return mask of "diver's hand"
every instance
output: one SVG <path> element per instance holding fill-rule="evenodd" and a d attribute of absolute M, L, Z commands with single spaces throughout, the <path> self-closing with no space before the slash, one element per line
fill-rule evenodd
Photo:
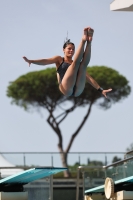
<path fill-rule="evenodd" d="M 27 57 L 24 56 L 23 58 L 29 65 L 30 68 L 31 61 L 28 59 L 27 58 Z"/>
<path fill-rule="evenodd" d="M 106 98 L 108 98 L 106 94 L 107 93 L 112 91 L 111 87 L 110 89 L 106 90 L 103 90 L 102 93 L 105 97 Z"/>

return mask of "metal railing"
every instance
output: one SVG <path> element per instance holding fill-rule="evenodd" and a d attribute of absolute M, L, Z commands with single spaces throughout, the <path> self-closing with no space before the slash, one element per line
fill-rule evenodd
<path fill-rule="evenodd" d="M 15 166 L 24 166 L 22 167 L 31 166 L 55 166 L 62 167 L 61 157 L 61 153 L 57 152 L 0 152 L 0 155 L 4 156 L 6 160 L 7 160 Z M 112 162 L 113 157 L 117 156 L 118 157 L 123 157 L 125 153 L 126 152 L 69 152 L 67 158 L 68 156 L 68 165 L 73 165 L 76 163 L 78 163 L 78 165 L 88 165 L 89 163 L 89 161 L 93 161 L 95 160 L 103 162 L 103 165 L 111 164 Z"/>
<path fill-rule="evenodd" d="M 106 169 L 110 167 L 118 165 L 130 160 L 133 159 L 133 156 L 130 157 L 122 160 L 121 160 L 106 166 L 103 166 L 104 169 Z"/>

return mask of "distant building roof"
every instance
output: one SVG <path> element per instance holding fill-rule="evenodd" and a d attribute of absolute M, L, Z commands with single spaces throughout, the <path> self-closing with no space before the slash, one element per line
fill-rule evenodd
<path fill-rule="evenodd" d="M 1 178 L 5 178 L 6 177 L 17 173 L 22 171 L 24 170 L 19 168 L 11 169 L 10 168 L 11 167 L 15 167 L 15 165 L 14 165 L 5 159 L 3 155 L 1 153 L 0 156 L 0 168 L 3 167 L 7 167 L 4 169 L 0 169 L 0 176 Z M 7 168 L 8 166 L 9 168 Z"/>
<path fill-rule="evenodd" d="M 0 156 L 0 167 L 15 167 L 15 166 L 5 159 L 3 155 L 1 153 Z"/>

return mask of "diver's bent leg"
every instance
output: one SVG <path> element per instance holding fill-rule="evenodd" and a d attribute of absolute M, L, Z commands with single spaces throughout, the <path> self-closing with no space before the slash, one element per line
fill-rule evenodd
<path fill-rule="evenodd" d="M 69 67 L 66 72 L 63 78 L 59 88 L 60 88 L 61 91 L 64 95 L 69 96 L 72 94 L 73 88 L 76 82 L 77 74 L 79 69 L 80 63 L 82 59 L 84 53 L 84 49 L 85 41 L 82 40 L 80 43 L 80 44 L 75 54 L 75 56 L 73 62 Z"/>
<path fill-rule="evenodd" d="M 86 28 L 85 27 L 84 32 L 82 39 L 78 48 L 76 52 L 74 57 L 73 62 L 69 67 L 66 72 L 59 87 L 59 88 L 64 95 L 69 96 L 73 93 L 73 88 L 76 83 L 77 76 L 79 69 L 79 65 L 80 67 L 81 60 L 83 60 L 84 50 L 84 46 L 86 41 L 88 37 L 87 35 L 88 33 L 88 28 Z"/>
<path fill-rule="evenodd" d="M 85 86 L 86 78 L 86 69 L 89 63 L 91 55 L 91 43 L 89 42 L 87 42 L 86 48 L 82 62 L 81 62 L 77 76 L 76 83 L 76 88 L 74 96 L 79 96 L 83 91 Z"/>
<path fill-rule="evenodd" d="M 71 96 L 71 95 L 73 92 L 73 88 L 76 83 L 77 76 L 79 67 L 80 66 L 80 62 L 79 61 L 79 65 L 77 65 L 74 63 L 71 64 L 67 70 L 62 80 L 62 81 L 59 86 L 60 91 L 66 96 Z"/>

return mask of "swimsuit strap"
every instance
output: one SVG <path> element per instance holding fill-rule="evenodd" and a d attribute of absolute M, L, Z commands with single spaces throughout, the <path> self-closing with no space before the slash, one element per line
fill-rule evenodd
<path fill-rule="evenodd" d="M 64 62 L 64 57 L 61 59 L 63 60 L 60 65 L 59 68 Z"/>
<path fill-rule="evenodd" d="M 64 57 L 62 57 L 62 63 L 60 64 L 61 66 L 64 62 Z"/>
<path fill-rule="evenodd" d="M 64 62 L 64 57 L 62 57 L 62 61 L 57 70 L 56 70 L 58 73 L 58 70 Z"/>

